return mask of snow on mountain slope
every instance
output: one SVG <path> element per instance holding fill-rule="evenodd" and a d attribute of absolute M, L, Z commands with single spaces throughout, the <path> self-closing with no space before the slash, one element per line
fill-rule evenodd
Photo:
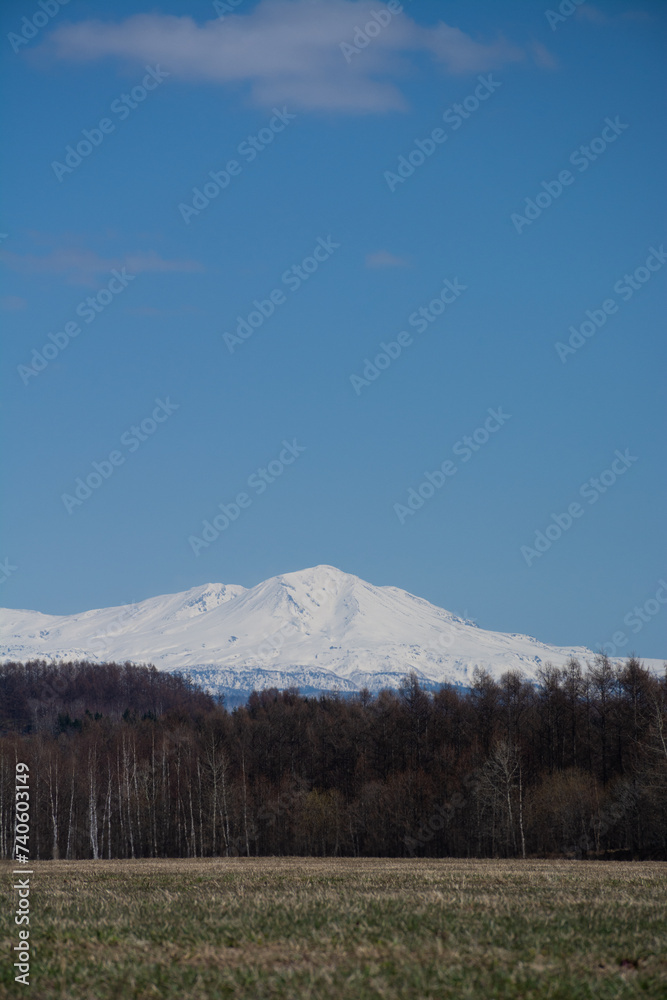
<path fill-rule="evenodd" d="M 486 668 L 497 678 L 507 669 L 519 669 L 530 679 L 546 661 L 562 666 L 570 656 L 589 659 L 594 654 L 584 647 L 551 647 L 529 636 L 489 632 L 396 587 L 376 587 L 330 566 L 317 567 L 275 577 L 250 589 L 211 583 L 181 593 L 153 598 L 136 604 L 59 617 L 28 611 L 0 610 L 0 657 L 24 660 L 28 658 L 113 660 L 154 663 L 160 669 L 189 671 L 212 690 L 246 692 L 254 688 L 298 686 L 302 691 L 395 687 L 408 670 L 414 670 L 425 683 L 469 682 L 475 666 Z"/>

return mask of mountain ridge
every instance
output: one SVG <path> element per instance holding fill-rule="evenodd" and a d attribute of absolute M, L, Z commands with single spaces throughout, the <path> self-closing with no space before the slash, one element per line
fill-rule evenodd
<path fill-rule="evenodd" d="M 570 657 L 593 658 L 593 650 L 580 646 L 558 647 L 523 634 L 491 632 L 394 586 L 378 587 L 332 566 L 322 565 L 270 578 L 251 588 L 210 582 L 180 593 L 162 595 L 131 605 L 91 610 L 67 616 L 46 615 L 36 611 L 0 609 L 0 626 L 6 639 L 0 646 L 1 659 L 77 659 L 152 662 L 158 669 L 188 672 L 215 693 L 241 693 L 265 687 L 297 687 L 308 691 L 337 690 L 351 692 L 367 686 L 371 691 L 397 686 L 408 671 L 413 671 L 428 688 L 444 683 L 469 684 L 475 667 L 488 670 L 496 679 L 507 670 L 518 669 L 532 681 L 547 661 L 561 667 Z M 654 669 L 662 661 L 643 661 Z"/>

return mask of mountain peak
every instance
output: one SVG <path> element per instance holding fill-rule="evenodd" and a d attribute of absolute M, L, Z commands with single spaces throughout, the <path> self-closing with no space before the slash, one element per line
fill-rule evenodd
<path fill-rule="evenodd" d="M 318 565 L 300 570 L 280 575 L 274 578 L 287 581 L 288 583 L 321 584 L 332 582 L 340 583 L 346 581 L 356 581 L 360 578 L 327 564 L 318 564 Z"/>
<path fill-rule="evenodd" d="M 561 666 L 571 657 L 592 657 L 590 649 L 549 646 L 529 636 L 489 632 L 397 587 L 378 587 L 332 566 L 324 564 L 272 577 L 254 587 L 211 583 L 123 607 L 102 609 L 71 616 L 45 616 L 37 612 L 0 611 L 0 626 L 7 638 L 0 651 L 3 658 L 83 659 L 152 662 L 160 669 L 189 671 L 215 692 L 249 691 L 254 688 L 299 686 L 303 691 L 397 687 L 407 672 L 414 671 L 427 686 L 450 682 L 469 683 L 477 666 L 498 677 L 507 670 L 518 669 L 531 680 L 546 662 Z"/>

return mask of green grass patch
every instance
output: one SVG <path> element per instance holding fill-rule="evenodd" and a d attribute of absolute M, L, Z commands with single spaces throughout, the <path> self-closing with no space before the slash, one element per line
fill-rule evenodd
<path fill-rule="evenodd" d="M 667 995 L 667 863 L 333 859 L 236 859 L 34 863 L 31 881 L 31 997 L 76 1000 L 197 1000 L 210 997 L 285 1000 L 510 1000 L 607 1000 L 636 997 L 662 999 Z M 15 942 L 11 865 L 1 863 L 0 936 L 5 957 Z M 0 998 L 24 995 L 25 987 L 13 981 L 12 959 L 0 966 Z"/>

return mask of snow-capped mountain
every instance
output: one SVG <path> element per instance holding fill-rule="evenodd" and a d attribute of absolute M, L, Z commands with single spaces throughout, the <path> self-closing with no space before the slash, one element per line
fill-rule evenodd
<path fill-rule="evenodd" d="M 560 666 L 570 657 L 591 658 L 594 654 L 584 647 L 553 647 L 528 636 L 487 631 L 396 587 L 375 587 L 328 565 L 278 576 L 249 589 L 236 585 L 208 584 L 177 594 L 161 596 L 130 605 L 61 616 L 6 609 L 0 611 L 1 659 L 82 659 L 156 664 L 157 669 L 189 672 L 212 691 L 240 696 L 265 687 L 299 687 L 303 693 L 326 690 L 355 691 L 367 686 L 372 691 L 396 686 L 410 669 L 429 687 L 448 681 L 465 685 L 470 681 L 475 665 L 489 670 L 496 678 L 509 669 L 519 669 L 530 680 L 547 661 Z"/>

